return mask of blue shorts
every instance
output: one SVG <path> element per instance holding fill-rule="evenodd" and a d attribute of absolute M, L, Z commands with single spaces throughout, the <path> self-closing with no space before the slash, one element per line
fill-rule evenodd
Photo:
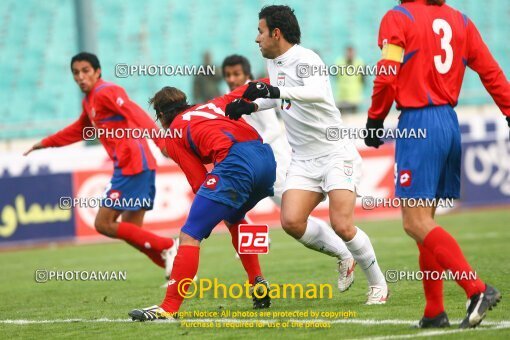
<path fill-rule="evenodd" d="M 459 126 L 456 114 L 452 107 L 448 105 L 433 106 L 417 109 L 403 109 L 400 117 L 398 126 L 398 130 L 422 129 L 426 130 L 426 138 L 401 138 L 396 140 L 396 196 L 402 198 L 422 198 L 426 199 L 443 198 L 460 198 L 461 142 Z"/>
<path fill-rule="evenodd" d="M 257 141 L 234 144 L 226 158 L 214 167 L 212 171 L 207 175 L 203 185 L 199 190 L 192 204 L 188 218 L 181 231 L 200 241 L 208 237 L 215 226 L 224 220 L 230 223 L 236 223 L 243 219 L 246 213 L 250 210 L 261 200 L 268 196 L 274 195 L 273 187 L 276 177 L 276 164 L 272 150 L 269 145 Z"/>
<path fill-rule="evenodd" d="M 233 144 L 226 158 L 216 165 L 211 172 L 207 174 L 204 184 L 200 188 L 196 194 L 220 203 L 239 209 L 249 201 L 259 201 L 265 197 L 274 195 L 274 191 L 273 187 L 276 176 L 276 162 L 272 150 L 270 146 L 259 141 L 252 141 Z"/>
<path fill-rule="evenodd" d="M 148 210 L 152 210 L 156 191 L 155 186 L 155 170 L 147 170 L 135 175 L 126 176 L 121 174 L 120 169 L 115 169 L 113 176 L 104 194 L 101 206 L 123 211 L 126 210 L 136 211 L 141 209 Z"/>

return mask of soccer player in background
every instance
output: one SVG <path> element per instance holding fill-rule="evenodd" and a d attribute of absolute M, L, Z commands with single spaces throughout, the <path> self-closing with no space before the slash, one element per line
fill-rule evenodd
<path fill-rule="evenodd" d="M 274 194 L 271 198 L 277 206 L 281 207 L 282 198 L 286 174 L 291 162 L 291 157 L 292 151 L 285 136 L 275 110 L 271 108 L 266 110 L 258 112 L 254 115 L 246 115 L 243 117 L 247 123 L 254 127 L 263 138 L 264 142 L 270 145 L 272 149 L 277 163 L 276 178 L 274 189 Z M 325 250 L 330 255 L 337 258 L 339 275 L 338 282 L 338 287 L 341 292 L 346 291 L 352 284 L 354 280 L 354 269 L 355 263 L 352 255 L 343 242 L 326 222 L 313 216 L 309 216 L 307 222 L 308 225 L 329 233 L 329 244 L 325 245 Z M 251 66 L 247 58 L 240 55 L 232 55 L 225 58 L 222 65 L 222 69 L 223 77 L 231 91 L 252 81 Z M 306 243 L 302 244 L 315 250 L 313 246 L 311 247 Z"/>
<path fill-rule="evenodd" d="M 180 233 L 180 244 L 174 262 L 165 298 L 161 304 L 142 309 L 136 309 L 128 313 L 134 320 L 145 321 L 168 318 L 179 310 L 190 282 L 198 271 L 200 246 L 202 240 L 208 237 L 217 224 L 224 220 L 231 234 L 233 247 L 238 252 L 238 233 L 240 224 L 246 224 L 245 214 L 261 200 L 274 194 L 273 187 L 275 181 L 276 163 L 270 145 L 264 144 L 258 132 L 243 120 L 235 121 L 226 118 L 224 112 L 226 104 L 241 96 L 247 85 L 230 93 L 212 100 L 202 105 L 189 105 L 185 94 L 175 87 L 164 87 L 150 100 L 162 125 L 166 129 L 182 131 L 182 138 L 166 138 L 166 149 L 168 154 L 180 167 L 185 174 L 195 195 L 188 217 Z M 270 307 L 269 285 L 262 275 L 257 254 L 239 254 L 242 263 L 248 275 L 248 280 L 252 290 L 254 308 L 266 308 Z M 203 164 L 214 164 L 212 171 L 208 173 Z"/>
<path fill-rule="evenodd" d="M 83 110 L 78 120 L 56 133 L 45 138 L 31 147 L 24 155 L 36 150 L 51 147 L 60 147 L 82 141 L 86 132 L 99 128 L 109 132 L 98 134 L 99 140 L 114 163 L 113 176 L 105 192 L 103 201 L 95 220 L 95 227 L 98 232 L 108 237 L 121 239 L 147 255 L 156 265 L 165 268 L 167 259 L 170 267 L 176 252 L 173 239 L 161 237 L 142 229 L 145 212 L 152 209 L 155 195 L 155 176 L 156 162 L 145 139 L 115 138 L 115 129 L 129 129 L 138 128 L 156 132 L 157 126 L 143 110 L 129 98 L 122 87 L 102 80 L 100 63 L 96 55 L 82 51 L 71 59 L 71 70 L 75 81 L 85 95 L 82 102 Z M 154 137 L 154 140 L 164 154 L 164 139 Z M 122 222 L 116 222 L 120 215 Z"/>
<path fill-rule="evenodd" d="M 322 74 L 310 74 L 306 66 L 325 66 L 320 57 L 314 52 L 299 45 L 301 33 L 298 22 L 292 9 L 287 6 L 266 6 L 259 13 L 258 35 L 255 41 L 259 46 L 263 57 L 267 58 L 267 66 L 271 85 L 260 82 L 251 82 L 243 95 L 244 100 L 236 100 L 227 107 L 227 115 L 234 120 L 244 115 L 278 106 L 287 131 L 287 138 L 292 148 L 292 161 L 287 173 L 282 201 L 281 216 L 282 226 L 287 233 L 308 247 L 328 255 L 338 242 L 337 238 L 341 237 L 354 259 L 350 270 L 354 269 L 354 260 L 361 267 L 367 278 L 369 286 L 366 304 L 384 304 L 389 296 L 386 282 L 377 262 L 375 252 L 367 235 L 359 228 L 355 226 L 353 220 L 356 192 L 361 174 L 361 158 L 351 140 L 331 140 L 327 138 L 327 128 L 344 128 L 339 110 L 336 108 L 328 75 Z M 336 234 L 325 224 L 308 223 L 310 214 L 317 205 L 326 198 L 326 194 L 329 198 L 329 208 L 331 225 Z"/>
<path fill-rule="evenodd" d="M 388 12 L 381 21 L 378 42 L 383 54 L 378 67 L 396 66 L 398 74 L 380 75 L 375 78 L 371 106 L 368 112 L 367 129 L 383 129 L 383 122 L 395 100 L 401 113 L 397 129 L 427 129 L 427 139 L 396 139 L 396 196 L 402 198 L 428 199 L 447 198 L 459 198 L 460 186 L 461 147 L 459 125 L 455 111 L 466 65 L 478 73 L 483 84 L 510 123 L 510 86 L 501 69 L 486 46 L 473 22 L 464 14 L 445 4 L 444 0 L 405 1 Z M 417 243 L 419 251 L 419 264 L 422 271 L 448 271 L 465 277 L 473 272 L 455 239 L 434 221 L 436 207 L 406 207 L 402 205 L 403 228 Z M 468 299 L 467 314 L 459 328 L 475 328 L 502 297 L 499 291 L 479 279 L 468 278 L 456 281 L 464 290 Z M 449 321 L 443 305 L 443 281 L 423 279 L 426 302 L 423 318 L 419 322 L 419 328 L 448 327 Z M 380 139 L 369 136 L 365 141 L 368 146 L 377 148 L 383 143 Z"/>

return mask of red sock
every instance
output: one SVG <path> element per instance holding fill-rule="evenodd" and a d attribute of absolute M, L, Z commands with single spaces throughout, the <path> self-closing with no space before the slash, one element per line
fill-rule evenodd
<path fill-rule="evenodd" d="M 441 279 L 437 280 L 433 280 L 429 277 L 424 277 L 422 282 L 425 294 L 426 304 L 424 312 L 424 316 L 428 318 L 433 318 L 444 312 L 443 295 L 443 282 Z M 417 243 L 420 252 L 419 259 L 420 270 L 423 272 L 430 271 L 441 273 L 445 270 L 437 263 L 433 254 L 421 244 Z"/>
<path fill-rule="evenodd" d="M 161 256 L 162 251 L 169 248 L 174 244 L 174 240 L 171 238 L 166 238 L 158 236 L 139 227 L 134 224 L 126 222 L 120 222 L 117 231 L 117 238 L 124 240 L 134 247 L 145 254 L 156 264 L 161 267 L 165 268 L 165 263 Z"/>
<path fill-rule="evenodd" d="M 456 275 L 469 276 L 472 270 L 469 264 L 466 260 L 456 240 L 447 232 L 438 225 L 427 234 L 423 242 L 423 246 L 429 250 L 434 256 L 437 262 L 443 269 L 447 269 Z M 465 291 L 468 298 L 485 290 L 485 285 L 483 281 L 478 278 L 474 279 L 467 279 L 457 280 L 457 282 Z"/>
<path fill-rule="evenodd" d="M 169 313 L 173 313 L 178 311 L 183 301 L 183 295 L 188 291 L 189 284 L 183 284 L 181 288 L 180 283 L 182 279 L 187 279 L 190 284 L 197 272 L 198 271 L 200 247 L 187 245 L 180 245 L 175 259 L 170 277 L 171 284 L 168 285 L 166 295 L 164 300 L 160 306 L 162 309 Z"/>
<path fill-rule="evenodd" d="M 248 278 L 250 284 L 254 284 L 256 276 L 262 276 L 258 256 L 257 254 L 239 254 L 240 259 L 247 274 Z M 243 220 L 238 223 L 233 225 L 229 230 L 231 234 L 232 238 L 232 243 L 237 253 L 238 251 L 238 234 L 239 224 L 247 224 L 247 220 Z"/>

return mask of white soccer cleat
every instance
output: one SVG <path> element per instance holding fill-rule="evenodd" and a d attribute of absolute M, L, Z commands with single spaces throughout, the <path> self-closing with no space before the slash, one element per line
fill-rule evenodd
<path fill-rule="evenodd" d="M 356 263 L 353 258 L 349 258 L 338 261 L 338 270 L 339 274 L 338 281 L 338 288 L 340 292 L 344 292 L 350 288 L 354 281 L 354 270 Z"/>
<path fill-rule="evenodd" d="M 174 261 L 177 254 L 177 252 L 179 245 L 179 238 L 175 238 L 173 246 L 163 251 L 162 256 L 162 257 L 165 261 L 165 276 L 167 280 L 169 279 L 171 272 L 173 268 Z"/>
<path fill-rule="evenodd" d="M 369 291 L 367 294 L 367 300 L 366 305 L 385 304 L 389 296 L 389 291 L 387 285 L 383 285 L 385 286 L 369 286 Z"/>

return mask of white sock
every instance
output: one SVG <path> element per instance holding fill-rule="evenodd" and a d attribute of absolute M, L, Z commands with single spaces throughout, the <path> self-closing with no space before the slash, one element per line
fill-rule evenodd
<path fill-rule="evenodd" d="M 309 248 L 320 252 L 343 260 L 349 258 L 353 257 L 342 240 L 327 223 L 315 217 L 309 216 L 306 229 L 304 234 L 298 241 Z"/>
<path fill-rule="evenodd" d="M 369 286 L 386 286 L 385 278 L 378 264 L 375 253 L 369 238 L 366 233 L 356 226 L 357 232 L 353 239 L 345 243 L 357 263 L 365 273 Z"/>

